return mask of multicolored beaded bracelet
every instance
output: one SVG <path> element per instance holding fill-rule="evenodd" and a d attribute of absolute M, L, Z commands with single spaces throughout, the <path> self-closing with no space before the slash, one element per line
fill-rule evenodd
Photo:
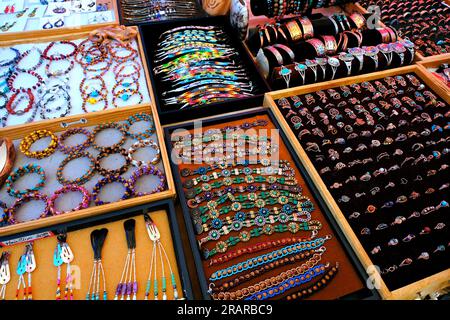
<path fill-rule="evenodd" d="M 19 148 L 23 154 L 30 158 L 42 159 L 47 157 L 51 155 L 55 152 L 58 145 L 58 139 L 55 134 L 48 130 L 42 129 L 44 130 L 39 130 L 35 131 L 24 137 L 20 144 Z M 51 141 L 47 148 L 41 151 L 37 151 L 31 152 L 30 149 L 33 144 L 37 141 L 46 137 L 51 137 Z"/>
<path fill-rule="evenodd" d="M 70 185 L 66 185 L 59 189 L 55 191 L 51 198 L 48 201 L 49 209 L 52 215 L 58 215 L 63 214 L 69 212 L 77 211 L 89 207 L 90 195 L 88 191 L 84 187 L 72 184 Z M 58 211 L 55 206 L 56 201 L 60 196 L 70 192 L 79 192 L 83 195 L 82 202 L 78 206 L 74 208 L 69 211 Z"/>
<path fill-rule="evenodd" d="M 134 103 L 134 105 L 138 105 L 142 103 L 143 101 L 143 95 L 140 91 L 133 89 L 121 89 L 115 94 L 114 95 L 112 103 L 114 107 L 118 108 L 121 107 L 117 102 L 117 99 L 121 99 L 122 101 L 127 102 L 132 96 L 137 95 L 138 95 L 139 99 L 138 101 Z"/>
<path fill-rule="evenodd" d="M 331 236 L 326 236 L 321 238 L 317 238 L 313 240 L 300 243 L 296 243 L 259 256 L 256 256 L 244 261 L 223 269 L 218 270 L 211 274 L 209 280 L 213 282 L 236 275 L 263 265 L 271 263 L 280 259 L 287 256 L 291 256 L 300 252 L 318 249 L 323 246 L 325 242 L 331 239 Z"/>
<path fill-rule="evenodd" d="M 39 218 L 44 218 L 48 216 L 50 212 L 49 209 L 48 199 L 46 195 L 36 192 L 31 192 L 33 193 L 28 193 L 22 196 L 21 198 L 17 199 L 10 209 L 8 211 L 8 220 L 9 224 L 14 224 L 18 223 L 14 216 L 20 206 L 23 204 L 33 200 L 39 200 L 45 203 L 45 207 L 43 211 L 41 213 Z"/>
<path fill-rule="evenodd" d="M 8 223 L 8 210 L 7 206 L 4 202 L 0 200 L 0 226 L 3 226 Z"/>
<path fill-rule="evenodd" d="M 14 87 L 14 83 L 16 79 L 19 75 L 18 71 L 14 72 L 9 78 L 7 82 L 9 90 L 12 92 L 16 93 L 21 92 L 26 92 L 30 91 L 35 90 L 44 84 L 44 80 L 43 80 L 42 76 L 35 72 L 30 70 L 23 72 L 28 74 L 36 78 L 37 82 L 33 85 L 27 88 L 23 87 L 16 88 Z"/>
<path fill-rule="evenodd" d="M 195 146 L 199 146 L 203 144 L 212 143 L 218 141 L 228 141 L 232 142 L 237 146 L 242 146 L 246 143 L 251 144 L 265 143 L 271 142 L 271 138 L 265 135 L 252 135 L 237 133 L 225 133 L 220 132 L 209 135 L 205 135 L 201 138 L 195 138 L 191 140 L 187 140 L 179 141 L 175 142 L 173 149 L 185 148 Z M 270 159 L 268 159 L 269 163 L 270 165 Z M 285 161 L 284 159 L 279 161 Z"/>
<path fill-rule="evenodd" d="M 115 175 L 120 175 L 124 173 L 128 170 L 129 167 L 131 162 L 128 157 L 128 152 L 124 149 L 120 147 L 115 147 L 113 148 L 109 148 L 104 151 L 100 152 L 96 159 L 95 164 L 95 168 L 100 174 L 104 176 Z M 106 169 L 101 166 L 101 163 L 102 159 L 114 154 L 118 154 L 122 155 L 125 160 L 125 162 L 120 168 L 116 169 Z"/>
<path fill-rule="evenodd" d="M 16 70 L 21 72 L 34 71 L 39 68 L 42 64 L 43 63 L 42 52 L 39 48 L 34 47 L 34 48 L 28 50 L 22 53 L 22 54 L 18 59 L 16 63 Z M 29 56 L 32 51 L 36 51 L 38 55 L 38 59 L 36 63 L 30 67 L 28 68 L 22 68 L 19 66 L 22 60 Z"/>
<path fill-rule="evenodd" d="M 166 187 L 166 178 L 163 172 L 157 168 L 153 166 L 141 166 L 135 171 L 129 179 L 130 188 L 135 189 L 136 184 L 140 177 L 147 175 L 153 175 L 159 178 L 159 182 L 156 188 L 150 191 L 146 192 L 136 192 L 133 194 L 137 197 L 141 197 L 141 196 L 153 194 L 159 192 L 164 191 Z"/>
<path fill-rule="evenodd" d="M 152 116 L 148 114 L 144 113 L 141 112 L 131 116 L 124 122 L 123 126 L 128 136 L 134 139 L 140 140 L 144 140 L 150 138 L 153 133 L 155 132 L 155 128 Z M 149 125 L 147 129 L 143 132 L 136 133 L 132 133 L 130 129 L 132 125 L 141 121 L 149 122 Z"/>
<path fill-rule="evenodd" d="M 304 299 L 310 296 L 320 290 L 326 287 L 336 275 L 339 269 L 339 265 L 337 262 L 336 265 L 331 268 L 322 278 L 315 283 L 295 293 L 289 295 L 283 298 L 289 301 L 299 299 Z"/>
<path fill-rule="evenodd" d="M 73 128 L 69 129 L 61 134 L 59 137 L 58 142 L 59 148 L 63 153 L 68 154 L 69 154 L 82 151 L 87 148 L 91 145 L 94 139 L 94 137 L 92 133 L 88 130 L 84 128 L 78 127 L 77 128 Z M 64 145 L 64 142 L 66 138 L 70 136 L 76 134 L 82 134 L 86 136 L 86 138 L 84 142 L 80 144 L 72 146 L 68 146 Z"/>
<path fill-rule="evenodd" d="M 77 53 L 78 48 L 76 44 L 70 41 L 64 40 L 61 41 L 51 42 L 45 49 L 42 54 L 42 57 L 47 60 L 54 61 L 64 60 L 69 58 L 73 56 Z M 64 45 L 68 45 L 72 47 L 73 49 L 70 53 L 66 54 L 50 54 L 51 49 L 57 45 L 64 46 Z"/>
<path fill-rule="evenodd" d="M 133 144 L 128 150 L 127 157 L 130 161 L 133 166 L 140 167 L 146 165 L 155 165 L 159 163 L 161 158 L 161 157 L 160 149 L 157 143 L 150 139 L 145 139 L 147 140 L 138 141 Z M 140 148 L 144 148 L 146 147 L 150 147 L 156 151 L 155 155 L 152 159 L 148 161 L 136 160 L 133 158 L 133 154 Z"/>
<path fill-rule="evenodd" d="M 97 206 L 107 204 L 110 202 L 105 202 L 101 200 L 98 198 L 101 190 L 105 185 L 112 183 L 117 182 L 121 183 L 124 187 L 125 191 L 120 200 L 124 200 L 128 199 L 134 195 L 134 191 L 131 186 L 130 182 L 118 175 L 111 175 L 106 177 L 101 180 L 95 185 L 93 189 L 92 198 Z"/>
<path fill-rule="evenodd" d="M 87 113 L 91 112 L 92 111 L 88 111 L 87 107 L 88 103 L 90 105 L 95 105 L 99 103 L 103 102 L 103 108 L 100 110 L 106 110 L 108 107 L 108 100 L 106 92 L 105 94 L 101 93 L 96 97 L 98 98 L 95 98 L 89 95 L 90 96 L 83 96 L 82 99 L 82 105 L 81 107 L 84 112 Z"/>
<path fill-rule="evenodd" d="M 131 60 L 127 61 L 124 61 L 118 64 L 114 67 L 113 72 L 115 75 L 115 80 L 118 81 L 121 79 L 126 78 L 131 78 L 137 81 L 139 80 L 140 76 L 141 65 L 135 60 Z M 134 70 L 130 73 L 124 73 L 127 67 L 130 67 Z"/>
<path fill-rule="evenodd" d="M 10 196 L 18 198 L 26 194 L 31 192 L 35 192 L 43 188 L 45 184 L 45 178 L 46 180 L 45 172 L 43 168 L 35 164 L 27 164 L 29 165 L 22 166 L 16 169 L 8 178 L 5 183 L 7 192 Z M 24 190 L 17 190 L 13 189 L 12 185 L 23 176 L 31 173 L 35 173 L 40 176 L 40 180 L 33 188 L 29 188 Z"/>
<path fill-rule="evenodd" d="M 82 185 L 91 179 L 95 172 L 95 167 L 96 161 L 90 153 L 84 151 L 72 153 L 66 158 L 62 161 L 58 168 L 56 173 L 57 179 L 62 185 L 72 185 L 70 184 Z M 64 167 L 71 161 L 75 159 L 81 158 L 85 157 L 89 159 L 90 163 L 89 167 L 87 172 L 80 177 L 73 180 L 71 180 L 64 178 L 63 173 Z"/>
<path fill-rule="evenodd" d="M 330 267 L 330 264 L 325 265 L 321 264 L 299 275 L 288 278 L 275 286 L 270 287 L 266 289 L 260 291 L 244 299 L 247 300 L 265 300 L 282 294 L 291 288 L 295 288 L 303 284 L 307 283 L 311 281 L 315 278 L 327 272 Z"/>
<path fill-rule="evenodd" d="M 285 266 L 307 260 L 317 252 L 317 250 L 311 250 L 309 251 L 303 252 L 290 257 L 285 257 L 270 264 L 262 266 L 257 269 L 245 274 L 240 275 L 233 279 L 230 279 L 221 283 L 212 283 L 209 289 L 213 294 L 214 299 L 225 300 L 226 291 L 239 286 L 274 269 L 280 268 Z M 235 296 L 232 292 L 229 298 L 235 300 Z"/>
<path fill-rule="evenodd" d="M 269 236 L 276 232 L 279 233 L 290 232 L 294 234 L 300 231 L 312 231 L 314 236 L 322 227 L 321 221 L 312 220 L 311 221 L 299 223 L 293 222 L 286 224 L 281 223 L 276 225 L 266 224 L 261 227 L 254 228 L 249 231 L 241 231 L 238 237 L 231 236 L 224 241 L 220 241 L 216 243 L 216 249 L 222 253 L 226 251 L 228 247 L 235 245 L 240 242 L 247 242 L 252 238 L 256 238 L 265 235 Z M 233 231 L 240 231 L 244 226 L 243 221 L 234 221 L 232 224 L 230 229 L 224 226 L 219 230 L 211 230 L 207 237 L 201 238 L 198 242 L 200 248 L 204 244 L 210 241 L 216 241 Z M 262 219 L 260 220 L 262 224 Z"/>
<path fill-rule="evenodd" d="M 107 123 L 101 124 L 95 127 L 93 131 L 94 139 L 92 146 L 96 149 L 101 152 L 108 151 L 108 149 L 111 149 L 120 147 L 125 143 L 127 134 L 127 129 L 126 131 L 125 127 L 118 123 L 111 122 Z M 119 131 L 122 135 L 121 140 L 115 144 L 108 146 L 99 146 L 96 142 L 96 138 L 95 138 L 98 133 L 107 129 L 115 129 Z"/>
<path fill-rule="evenodd" d="M 137 79 L 132 78 L 131 81 L 127 81 L 127 78 L 122 78 L 114 85 L 111 91 L 114 96 L 117 95 L 121 88 L 122 89 L 132 89 L 138 91 L 140 90 L 140 86 L 138 81 L 135 80 Z"/>
<path fill-rule="evenodd" d="M 117 41 L 112 41 L 114 42 L 110 42 L 108 48 L 111 56 L 116 62 L 121 63 L 122 63 L 130 61 L 134 61 L 138 56 L 138 51 L 132 47 L 131 43 L 124 43 Z M 118 55 L 119 50 L 120 51 L 130 52 L 127 55 L 123 56 Z"/>
<path fill-rule="evenodd" d="M 304 274 L 312 269 L 317 266 L 321 259 L 321 254 L 314 254 L 312 258 L 298 266 L 294 268 L 285 271 L 277 275 L 261 281 L 255 284 L 245 288 L 232 292 L 224 292 L 216 293 L 212 295 L 213 299 L 228 300 L 241 300 L 250 296 L 256 292 L 259 292 L 268 288 L 277 286 L 282 283 L 288 279 Z"/>

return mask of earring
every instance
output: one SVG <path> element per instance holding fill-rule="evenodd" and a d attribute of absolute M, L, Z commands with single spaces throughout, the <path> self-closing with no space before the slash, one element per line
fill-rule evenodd
<path fill-rule="evenodd" d="M 43 25 L 43 29 L 49 29 L 53 28 L 53 25 L 49 22 L 51 21 L 47 21 L 47 23 Z"/>
<path fill-rule="evenodd" d="M 10 7 L 10 13 L 14 13 L 15 11 L 15 5 L 12 5 L 11 9 Z"/>
<path fill-rule="evenodd" d="M 4 13 L 9 13 L 10 8 L 9 4 L 8 7 L 7 5 L 4 11 Z"/>
<path fill-rule="evenodd" d="M 59 28 L 60 27 L 64 26 L 64 21 L 61 19 L 60 19 L 56 21 L 54 25 L 54 26 Z"/>
<path fill-rule="evenodd" d="M 36 7 L 35 7 L 32 12 L 27 16 L 30 17 L 34 17 L 36 14 L 38 8 Z"/>
<path fill-rule="evenodd" d="M 26 8 L 15 15 L 17 16 L 15 17 L 19 18 L 23 16 L 28 9 L 29 8 Z"/>

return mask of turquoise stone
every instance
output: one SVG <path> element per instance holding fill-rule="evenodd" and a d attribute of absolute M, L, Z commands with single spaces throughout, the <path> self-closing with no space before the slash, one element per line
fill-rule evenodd
<path fill-rule="evenodd" d="M 129 99 L 129 95 L 128 94 L 124 94 L 121 96 L 122 100 L 127 101 Z"/>
<path fill-rule="evenodd" d="M 99 96 L 99 92 L 96 90 L 95 90 L 91 92 L 90 95 L 92 97 L 98 97 Z"/>

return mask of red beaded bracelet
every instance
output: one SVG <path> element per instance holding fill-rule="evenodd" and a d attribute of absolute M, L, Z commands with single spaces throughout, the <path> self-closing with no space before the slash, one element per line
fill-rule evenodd
<path fill-rule="evenodd" d="M 76 211 L 87 208 L 89 205 L 90 199 L 91 197 L 88 191 L 84 187 L 73 184 L 69 185 L 66 185 L 56 191 L 48 201 L 48 206 L 50 211 L 52 215 L 58 215 L 70 212 Z M 81 203 L 76 207 L 68 211 L 58 211 L 55 207 L 55 202 L 60 196 L 70 192 L 79 192 L 83 195 Z"/>
<path fill-rule="evenodd" d="M 71 41 L 63 40 L 62 41 L 52 42 L 49 44 L 43 52 L 42 57 L 45 59 L 52 61 L 64 60 L 69 58 L 75 55 L 77 51 L 77 45 Z M 51 49 L 57 45 L 57 44 L 62 45 L 68 45 L 73 47 L 73 51 L 68 54 L 49 54 Z"/>
<path fill-rule="evenodd" d="M 14 102 L 17 98 L 19 96 L 20 92 L 16 92 L 11 96 L 6 105 L 6 108 L 8 112 L 10 115 L 14 115 L 18 113 L 12 107 Z M 33 93 L 30 91 L 26 91 L 26 94 L 27 92 L 29 98 L 27 107 L 23 110 L 20 112 L 23 114 L 28 112 L 32 108 L 34 103 L 34 98 L 35 100 Z"/>
<path fill-rule="evenodd" d="M 41 86 L 42 86 L 44 82 L 42 77 L 37 73 L 31 70 L 28 70 L 24 72 L 37 78 L 37 83 L 34 85 L 28 88 L 21 87 L 17 88 L 14 87 L 14 83 L 16 79 L 20 73 L 18 72 L 14 72 L 10 77 L 8 80 L 8 88 L 13 92 L 25 92 L 33 90 L 35 90 Z"/>

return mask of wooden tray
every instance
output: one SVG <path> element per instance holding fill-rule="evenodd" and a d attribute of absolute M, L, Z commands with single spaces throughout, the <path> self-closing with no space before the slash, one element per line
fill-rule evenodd
<path fill-rule="evenodd" d="M 9 127 L 5 130 L 1 131 L 2 136 L 6 136 L 13 140 L 22 138 L 34 130 L 45 129 L 55 132 L 59 132 L 67 129 L 61 125 L 67 123 L 76 122 L 83 118 L 86 120 L 85 123 L 77 123 L 77 126 L 87 127 L 110 121 L 120 121 L 124 120 L 129 116 L 142 112 L 148 113 L 153 115 L 161 154 L 161 159 L 166 177 L 167 181 L 167 189 L 162 192 L 146 196 L 129 199 L 100 206 L 96 206 L 74 212 L 64 214 L 57 216 L 53 216 L 42 219 L 24 222 L 15 225 L 7 226 L 0 228 L 0 237 L 17 233 L 36 229 L 88 217 L 132 207 L 143 204 L 164 199 L 175 197 L 175 189 L 172 176 L 168 154 L 164 142 L 162 128 L 150 104 L 96 112 L 83 115 L 70 116 L 65 118 L 35 122 L 21 126 Z"/>
<path fill-rule="evenodd" d="M 419 77 L 443 99 L 450 104 L 450 96 L 424 69 L 417 66 L 409 66 L 401 68 L 336 80 L 318 84 L 308 85 L 301 87 L 272 92 L 265 95 L 264 105 L 272 110 L 282 129 L 290 139 L 294 149 L 299 156 L 302 163 L 317 187 L 321 196 L 333 215 L 366 270 L 373 270 L 369 275 L 371 279 L 376 279 L 379 285 L 378 290 L 383 299 L 413 299 L 423 297 L 450 285 L 450 269 L 445 270 L 436 274 L 393 291 L 389 290 L 378 271 L 371 267 L 374 265 L 368 254 L 364 249 L 350 225 L 311 161 L 295 135 L 290 128 L 284 117 L 276 105 L 275 100 L 284 97 L 296 95 L 303 95 L 308 93 L 360 82 L 373 80 L 389 76 L 392 76 L 414 72 Z"/>
<path fill-rule="evenodd" d="M 95 24 L 91 24 L 79 26 L 65 27 L 53 29 L 39 30 L 34 30 L 14 32 L 4 33 L 0 34 L 1 45 L 3 45 L 3 41 L 13 41 L 23 39 L 27 39 L 31 42 L 40 42 L 38 41 L 34 41 L 35 39 L 40 38 L 46 39 L 50 37 L 61 35 L 67 35 L 69 34 L 90 31 L 106 26 L 117 25 L 119 24 L 119 15 L 116 0 L 110 0 L 109 3 L 112 7 L 112 10 L 114 14 L 114 21 L 102 23 Z"/>

